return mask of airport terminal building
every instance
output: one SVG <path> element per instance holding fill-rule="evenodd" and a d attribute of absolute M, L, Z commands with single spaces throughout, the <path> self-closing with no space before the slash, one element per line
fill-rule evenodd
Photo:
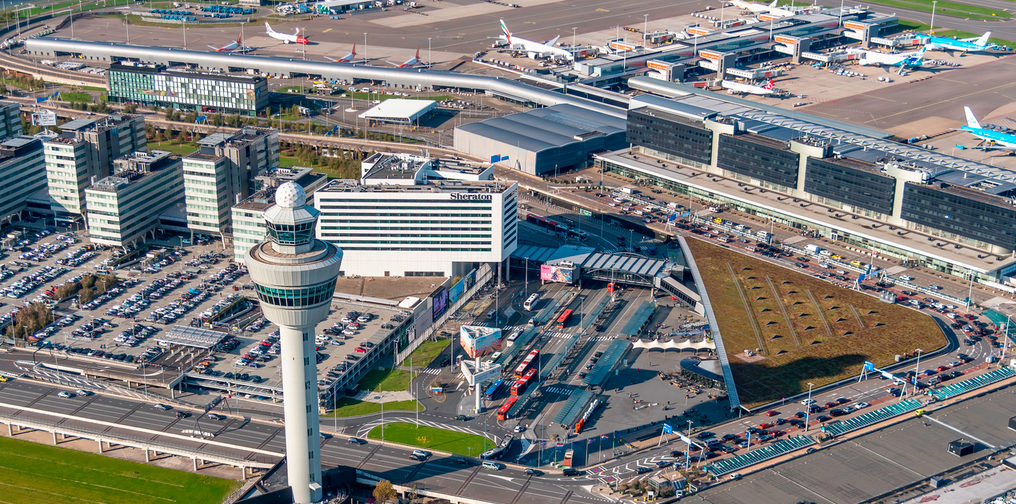
<path fill-rule="evenodd" d="M 479 263 L 498 263 L 507 259 L 517 246 L 518 233 L 517 212 L 517 183 L 488 180 L 441 179 L 427 174 L 443 171 L 433 169 L 431 159 L 379 153 L 364 161 L 364 172 L 359 180 L 334 180 L 314 193 L 314 205 L 321 213 L 317 230 L 318 237 L 343 249 L 343 271 L 345 276 L 459 276 L 469 272 Z M 490 167 L 478 167 L 477 172 L 485 172 Z"/>
<path fill-rule="evenodd" d="M 749 102 L 720 95 L 687 94 L 671 99 L 646 94 L 632 99 L 627 126 L 628 149 L 595 156 L 601 169 L 670 191 L 689 195 L 689 201 L 710 202 L 708 206 L 725 207 L 800 230 L 800 234 L 826 238 L 908 264 L 919 264 L 953 276 L 999 286 L 1016 270 L 1016 204 L 1016 173 L 883 139 L 887 134 L 794 112 L 760 111 Z M 710 210 L 694 203 L 688 211 L 701 215 Z M 662 83 L 653 86 L 679 86 Z"/>

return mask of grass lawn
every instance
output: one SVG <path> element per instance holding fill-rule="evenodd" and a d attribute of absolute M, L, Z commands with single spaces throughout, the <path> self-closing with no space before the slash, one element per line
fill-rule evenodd
<path fill-rule="evenodd" d="M 59 94 L 60 100 L 69 102 L 84 103 L 92 103 L 92 99 L 91 95 L 85 92 L 64 92 Z"/>
<path fill-rule="evenodd" d="M 88 91 L 92 91 L 101 92 L 105 93 L 108 90 L 104 87 L 88 86 L 76 86 L 82 89 Z"/>
<path fill-rule="evenodd" d="M 413 366 L 420 367 L 426 367 L 450 344 L 451 340 L 447 339 L 432 341 L 426 341 L 419 346 L 403 364 L 408 366 L 411 361 Z"/>
<path fill-rule="evenodd" d="M 886 304 L 864 293 L 839 287 L 811 276 L 816 264 L 801 273 L 691 238 L 688 243 L 706 286 L 728 357 L 741 404 L 754 407 L 808 390 L 809 381 L 817 387 L 859 374 L 864 361 L 872 361 L 877 368 L 892 364 L 896 355 L 923 349 L 926 354 L 942 348 L 946 343 L 945 336 L 931 317 L 902 306 Z M 757 357 L 749 357 L 745 351 L 760 349 Z"/>
<path fill-rule="evenodd" d="M 344 397 L 337 400 L 335 404 L 335 409 L 323 417 L 350 417 L 376 413 L 381 413 L 381 404 Z M 385 411 L 416 411 L 418 407 L 422 411 L 422 406 L 416 401 L 411 400 L 407 401 L 399 401 L 385 402 L 384 407 Z"/>
<path fill-rule="evenodd" d="M 174 155 L 179 156 L 185 156 L 199 149 L 192 144 L 184 144 L 164 142 L 158 142 L 150 141 L 148 144 L 148 150 L 161 150 L 170 152 Z"/>
<path fill-rule="evenodd" d="M 229 494 L 240 486 L 240 482 L 147 465 L 80 451 L 3 437 L 0 441 L 0 469 L 4 473 L 0 483 L 3 494 L 0 500 L 12 503 L 57 504 L 86 502 L 112 504 L 159 503 L 218 504 Z"/>
<path fill-rule="evenodd" d="M 487 439 L 482 436 L 420 425 L 419 427 L 412 423 L 401 422 L 384 425 L 384 440 L 422 448 L 428 448 L 468 456 L 477 456 L 493 446 L 493 441 Z M 378 426 L 371 430 L 367 437 L 371 439 L 380 440 L 382 427 Z"/>
<path fill-rule="evenodd" d="M 937 0 L 937 6 L 934 10 L 936 14 L 953 16 L 963 18 L 980 20 L 1006 18 L 1011 18 L 1012 14 L 1006 11 L 968 4 L 941 0 Z M 933 12 L 933 0 L 875 0 L 871 3 L 928 12 Z"/>
<path fill-rule="evenodd" d="M 367 373 L 360 381 L 357 387 L 361 390 L 379 391 L 404 391 L 408 390 L 409 385 L 412 373 L 401 370 L 378 370 L 374 369 Z"/>
<path fill-rule="evenodd" d="M 288 93 L 305 94 L 313 92 L 313 88 L 304 88 L 301 86 L 290 86 L 286 87 L 278 88 L 277 92 L 282 93 Z"/>
<path fill-rule="evenodd" d="M 906 20 L 899 20 L 897 24 L 905 29 L 917 32 L 923 32 L 931 30 L 931 26 L 927 24 L 921 23 L 916 21 Z"/>
<path fill-rule="evenodd" d="M 329 179 L 350 179 L 359 177 L 360 171 L 358 166 L 349 166 L 341 167 L 338 169 L 334 169 L 330 167 L 320 166 L 314 168 L 313 172 L 326 174 Z"/>
<path fill-rule="evenodd" d="M 297 158 L 293 157 L 284 156 L 280 156 L 280 167 L 287 168 L 292 168 L 298 164 Z"/>

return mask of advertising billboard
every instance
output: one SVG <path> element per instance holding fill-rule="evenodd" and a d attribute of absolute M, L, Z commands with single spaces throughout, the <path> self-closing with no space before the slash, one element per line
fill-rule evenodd
<path fill-rule="evenodd" d="M 462 295 L 465 287 L 464 281 L 460 281 L 448 289 L 447 293 L 448 295 L 448 302 L 453 303 L 457 302 Z"/>
<path fill-rule="evenodd" d="M 558 282 L 563 283 L 572 284 L 573 280 L 574 268 L 567 267 L 569 268 L 551 265 L 541 265 L 540 279 L 544 281 Z"/>
<path fill-rule="evenodd" d="M 448 291 L 443 287 L 441 287 L 432 294 L 433 310 L 433 319 L 435 320 L 446 311 L 448 304 Z"/>
<path fill-rule="evenodd" d="M 460 329 L 460 344 L 470 358 L 474 358 L 484 354 L 487 350 L 499 345 L 501 337 L 501 330 L 496 328 L 464 325 Z"/>

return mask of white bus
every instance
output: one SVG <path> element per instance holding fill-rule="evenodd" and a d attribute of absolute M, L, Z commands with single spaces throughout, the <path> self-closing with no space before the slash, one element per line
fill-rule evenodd
<path fill-rule="evenodd" d="M 524 309 L 528 311 L 532 310 L 538 302 L 540 296 L 539 293 L 533 293 L 524 303 Z"/>

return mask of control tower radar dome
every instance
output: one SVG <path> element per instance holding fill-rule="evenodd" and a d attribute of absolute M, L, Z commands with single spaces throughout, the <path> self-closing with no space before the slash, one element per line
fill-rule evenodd
<path fill-rule="evenodd" d="M 302 186 L 292 181 L 289 181 L 279 186 L 275 195 L 275 201 L 278 206 L 286 208 L 296 208 L 305 206 L 306 202 L 306 193 Z"/>

